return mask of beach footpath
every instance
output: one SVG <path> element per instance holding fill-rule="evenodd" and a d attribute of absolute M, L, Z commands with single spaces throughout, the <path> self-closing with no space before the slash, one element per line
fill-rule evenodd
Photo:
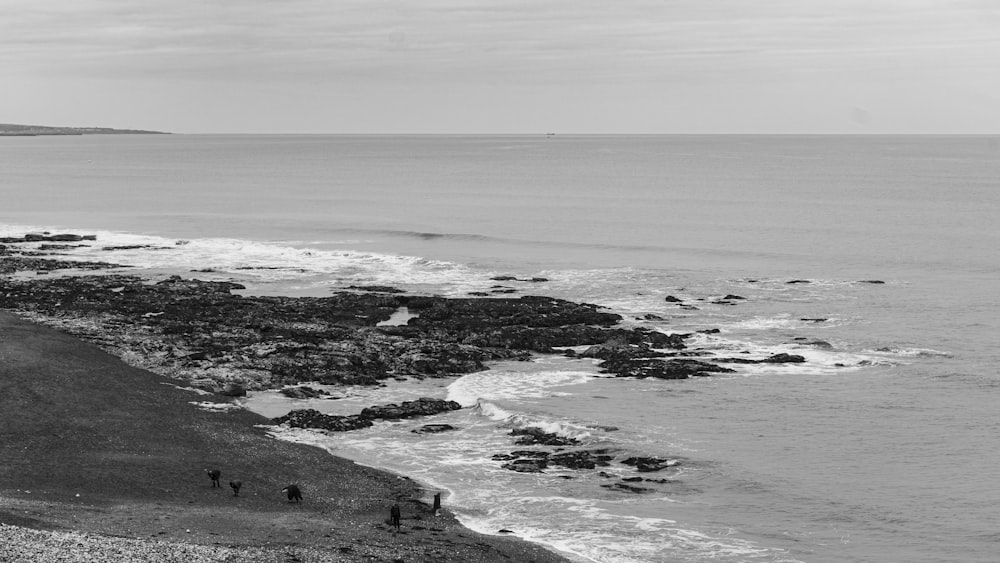
<path fill-rule="evenodd" d="M 201 396 L 164 377 L 129 366 L 89 342 L 0 311 L 0 561 L 221 561 L 284 562 L 356 561 L 413 562 L 564 562 L 562 557 L 539 546 L 510 537 L 481 535 L 464 528 L 446 509 L 438 516 L 423 501 L 426 494 L 411 480 L 335 457 L 317 448 L 270 438 L 262 427 L 271 421 L 243 409 L 205 410 L 196 403 L 229 399 Z M 402 509 L 402 527 L 398 533 L 388 524 L 389 508 L 396 502 Z M 293 483 L 301 487 L 303 502 L 290 502 L 281 489 Z M 205 469 L 221 470 L 220 486 L 215 488 Z M 228 482 L 242 482 L 237 496 Z"/>

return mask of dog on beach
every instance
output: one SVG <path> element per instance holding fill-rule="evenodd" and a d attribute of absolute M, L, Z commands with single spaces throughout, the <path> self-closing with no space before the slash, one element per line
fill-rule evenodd
<path fill-rule="evenodd" d="M 301 502 L 302 498 L 301 492 L 298 486 L 294 484 L 292 484 L 282 489 L 282 493 L 286 494 L 289 501 Z"/>
<path fill-rule="evenodd" d="M 236 480 L 238 481 L 231 481 L 229 482 L 229 486 L 233 489 L 234 493 L 234 496 L 239 496 L 239 492 L 242 485 L 242 481 Z"/>
<path fill-rule="evenodd" d="M 217 469 L 205 469 L 206 474 L 209 476 L 212 482 L 212 487 L 221 487 L 219 481 L 221 474 L 221 470 Z"/>

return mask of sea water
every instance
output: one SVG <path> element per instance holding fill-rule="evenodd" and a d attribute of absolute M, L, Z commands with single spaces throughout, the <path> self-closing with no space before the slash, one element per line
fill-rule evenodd
<path fill-rule="evenodd" d="M 466 408 L 429 419 L 378 424 L 370 429 L 328 436 L 308 431 L 278 431 L 277 436 L 317 444 L 334 454 L 415 477 L 471 527 L 489 534 L 505 530 L 588 562 L 712 561 L 925 561 L 986 562 L 1000 559 L 1000 145 L 991 137 L 602 136 L 171 136 L 0 137 L 0 237 L 39 231 L 97 234 L 97 243 L 60 252 L 60 258 L 116 262 L 137 273 L 234 280 L 247 285 L 246 294 L 325 295 L 351 285 L 384 284 L 413 292 L 459 297 L 501 285 L 519 295 L 546 295 L 597 304 L 625 317 L 624 324 L 674 333 L 719 328 L 718 334 L 699 334 L 688 343 L 721 356 L 759 358 L 782 352 L 803 355 L 805 364 L 735 364 L 736 373 L 679 381 L 608 378 L 589 360 L 552 356 L 492 365 L 488 371 L 439 380 L 392 381 L 385 387 L 330 388 L 335 400 L 293 400 L 268 392 L 249 398 L 248 406 L 271 417 L 299 407 L 351 415 L 366 406 L 428 396 L 453 399 Z M 588 448 L 607 448 L 619 456 L 654 456 L 676 461 L 661 472 L 639 475 L 623 464 L 592 471 L 510 472 L 491 456 L 517 450 L 509 431 L 530 425 L 577 438 Z M 631 484 L 650 490 L 639 494 L 603 486 L 637 475 L 656 480 Z M 457 431 L 431 435 L 410 432 L 428 421 L 453 424 Z M 547 278 L 546 282 L 492 281 L 498 275 Z M 746 298 L 731 305 L 712 303 L 731 293 Z"/>

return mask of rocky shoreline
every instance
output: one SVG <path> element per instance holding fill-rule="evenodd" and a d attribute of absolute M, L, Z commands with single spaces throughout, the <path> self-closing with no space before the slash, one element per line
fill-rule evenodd
<path fill-rule="evenodd" d="M 252 391 L 280 390 L 289 397 L 307 398 L 323 394 L 309 384 L 384 386 L 395 380 L 452 377 L 487 370 L 493 361 L 528 361 L 540 354 L 558 354 L 591 362 L 615 377 L 681 379 L 731 372 L 733 363 L 803 363 L 803 356 L 780 354 L 760 360 L 720 356 L 688 345 L 692 334 L 668 333 L 624 325 L 623 318 L 596 305 L 540 296 L 509 297 L 501 287 L 493 294 L 454 298 L 409 294 L 396 288 L 380 286 L 353 287 L 324 297 L 286 297 L 242 295 L 243 286 L 235 282 L 210 280 L 174 275 L 152 280 L 127 273 L 127 268 L 108 262 L 77 262 L 54 256 L 63 244 L 90 244 L 94 236 L 45 234 L 3 239 L 0 243 L 0 308 L 55 328 L 96 345 L 129 364 L 169 378 L 181 386 L 212 394 L 216 403 L 232 402 Z M 649 456 L 621 456 L 603 449 L 584 450 L 572 439 L 530 428 L 512 433 L 512 444 L 523 448 L 494 454 L 492 459 L 506 469 L 519 472 L 598 470 L 597 475 L 610 480 L 615 476 L 599 470 L 617 462 L 642 473 L 664 472 L 683 461 Z M 272 424 L 342 433 L 371 426 L 373 422 L 425 416 L 462 408 L 455 402 L 426 398 L 400 404 L 374 405 L 350 416 L 334 416 L 302 408 L 271 420 Z M 624 493 L 653 492 L 641 482 L 669 483 L 670 479 L 636 476 L 600 485 Z M 429 423 L 415 432 L 448 432 L 451 426 Z M 729 294 L 723 301 L 734 305 L 744 298 Z M 544 283 L 543 277 L 517 281 Z"/>
<path fill-rule="evenodd" d="M 554 354 L 597 359 L 602 370 L 623 377 L 687 378 L 731 371 L 722 364 L 761 362 L 780 363 L 805 361 L 801 356 L 781 354 L 762 360 L 720 357 L 685 345 L 691 334 L 667 334 L 644 328 L 622 328 L 622 317 L 596 305 L 538 296 L 451 298 L 409 295 L 397 289 L 377 287 L 336 292 L 328 297 L 254 297 L 232 293 L 245 288 L 237 283 L 173 276 L 153 281 L 132 274 L 81 274 L 69 276 L 0 277 L 0 309 L 15 311 L 56 326 L 153 371 L 185 381 L 197 388 L 227 395 L 307 383 L 376 385 L 396 377 L 450 377 L 483 370 L 495 360 L 529 360 L 533 354 Z M 21 248 L 23 243 L 38 242 L 37 236 L 0 242 L 0 274 L 52 272 L 69 268 L 79 271 L 122 268 L 107 262 L 80 262 L 39 257 L 39 252 Z M 404 325 L 384 325 L 396 311 L 406 308 L 411 317 Z M 50 240 L 87 240 L 81 235 L 53 235 Z"/>
<path fill-rule="evenodd" d="M 761 360 L 721 356 L 686 345 L 692 334 L 667 334 L 645 328 L 624 328 L 621 317 L 596 305 L 538 296 L 475 296 L 455 298 L 408 294 L 396 288 L 377 286 L 356 287 L 324 297 L 240 296 L 241 284 L 170 276 L 156 281 L 122 273 L 91 273 L 121 266 L 103 262 L 68 262 L 25 248 L 26 243 L 95 241 L 93 235 L 47 234 L 4 239 L 0 246 L 0 273 L 35 272 L 34 277 L 0 276 L 0 308 L 17 312 L 96 344 L 133 365 L 179 380 L 185 385 L 224 397 L 241 397 L 249 391 L 283 389 L 286 395 L 304 397 L 317 393 L 305 384 L 349 385 L 384 385 L 392 379 L 452 377 L 488 369 L 489 362 L 500 360 L 529 360 L 536 354 L 557 354 L 596 361 L 601 371 L 619 377 L 684 379 L 734 371 L 727 364 L 805 362 L 800 355 L 778 354 Z M 274 419 L 274 423 L 338 433 L 367 427 L 376 419 L 396 419 L 428 415 L 459 408 L 458 403 L 423 398 L 406 405 L 375 405 L 353 416 L 332 416 L 309 410 L 297 410 Z M 506 468 L 516 471 L 540 471 L 550 464 L 571 468 L 592 468 L 606 462 L 606 452 L 565 451 L 497 453 Z M 570 446 L 552 437 L 539 437 L 532 444 Z M 389 323 L 395 312 L 408 311 L 406 324 Z M 70 267 L 78 273 L 70 276 L 40 276 Z M 721 302 L 734 304 L 745 298 L 728 294 Z M 518 281 L 545 282 L 544 277 Z M 685 305 L 671 295 L 666 301 Z"/>

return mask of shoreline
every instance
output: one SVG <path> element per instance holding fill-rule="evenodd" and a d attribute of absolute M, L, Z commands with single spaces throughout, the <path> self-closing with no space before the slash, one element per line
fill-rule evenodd
<path fill-rule="evenodd" d="M 335 454 L 321 446 L 305 441 L 285 440 L 295 443 L 300 443 L 313 446 L 322 449 L 332 456 L 351 461 L 357 465 L 388 473 L 413 482 L 419 491 L 423 491 L 423 496 L 418 499 L 426 505 L 430 505 L 433 501 L 434 492 L 444 492 L 448 495 L 442 495 L 442 506 L 448 506 L 447 500 L 456 492 L 446 487 L 437 486 L 410 475 L 387 468 L 357 461 L 349 457 Z M 452 516 L 464 527 L 473 532 L 487 536 L 501 538 L 514 539 L 541 546 L 564 558 L 570 563 L 600 563 L 594 560 L 571 551 L 563 550 L 547 542 L 526 538 L 516 533 L 502 534 L 478 528 L 470 524 L 455 512 L 451 512 Z"/>
<path fill-rule="evenodd" d="M 244 409 L 221 413 L 203 411 L 188 403 L 192 393 L 161 384 L 172 381 L 147 371 L 130 367 L 85 341 L 0 310 L 0 371 L 3 387 L 4 466 L 0 471 L 0 522 L 30 529 L 97 534 L 99 544 L 138 539 L 164 561 L 182 545 L 231 548 L 245 561 L 269 561 L 292 548 L 303 561 L 382 561 L 423 556 L 439 561 L 529 561 L 564 563 L 567 559 L 540 544 L 513 538 L 480 534 L 462 526 L 446 507 L 441 516 L 433 516 L 415 493 L 422 490 L 415 481 L 338 458 L 324 449 L 269 438 L 251 423 L 267 421 Z M 223 480 L 239 466 L 247 487 L 239 497 L 210 487 L 201 467 L 213 464 L 224 465 Z M 383 521 L 393 497 L 405 506 L 403 533 L 393 533 Z M 279 490 L 288 479 L 308 484 L 302 505 L 285 502 Z M 5 543 L 5 553 L 32 554 L 34 546 Z M 4 526 L 4 536 L 17 535 L 17 531 Z"/>
<path fill-rule="evenodd" d="M 361 462 L 345 456 L 334 454 L 322 446 L 305 441 L 299 441 L 275 436 L 276 439 L 313 446 L 322 449 L 332 456 L 348 460 L 360 466 L 388 473 L 413 482 L 424 495 L 419 500 L 428 506 L 432 503 L 435 492 L 445 492 L 448 496 L 442 495 L 442 505 L 447 506 L 448 499 L 456 492 L 444 486 L 437 486 L 410 475 L 387 468 Z M 526 538 L 516 533 L 502 534 L 475 527 L 456 513 L 452 512 L 452 516 L 464 527 L 476 533 L 493 537 L 514 539 L 541 546 L 564 558 L 570 563 L 600 563 L 575 552 L 561 549 L 547 542 Z"/>
<path fill-rule="evenodd" d="M 190 406 L 192 390 L 228 405 L 253 391 L 282 389 L 313 393 L 307 384 L 385 387 L 402 378 L 428 379 L 449 378 L 482 371 L 496 361 L 526 361 L 539 354 L 594 359 L 599 370 L 617 377 L 683 379 L 733 371 L 721 364 L 804 362 L 801 356 L 778 354 L 762 359 L 713 357 L 712 352 L 687 348 L 684 341 L 693 334 L 669 333 L 623 323 L 623 317 L 597 305 L 535 295 L 507 296 L 515 290 L 496 284 L 490 293 L 471 292 L 468 297 L 449 298 L 409 293 L 387 286 L 350 286 L 325 297 L 248 296 L 237 293 L 245 287 L 233 281 L 208 281 L 176 275 L 147 277 L 122 272 L 123 267 L 110 263 L 55 260 L 20 244 L 29 242 L 57 252 L 63 248 L 29 236 L 0 240 L 0 272 L 15 275 L 0 276 L 0 310 L 15 311 L 35 322 L 35 331 L 50 329 L 73 336 L 74 345 L 99 350 L 121 366 L 161 379 L 156 396 L 184 396 L 183 406 L 160 418 L 168 426 L 198 408 Z M 357 414 L 327 416 L 314 410 L 294 410 L 272 421 L 245 409 L 220 409 L 198 415 L 244 420 L 239 440 L 268 440 L 255 454 L 288 472 L 288 460 L 276 459 L 289 447 L 307 447 L 318 466 L 352 467 L 357 479 L 395 479 L 393 486 L 331 484 L 329 475 L 310 475 L 343 494 L 389 492 L 408 503 L 419 522 L 429 515 L 427 505 L 416 492 L 423 490 L 414 480 L 335 456 L 326 449 L 273 439 L 260 429 L 282 423 L 293 427 L 345 431 L 373 425 L 373 420 L 391 420 L 444 412 L 439 407 L 461 408 L 457 402 L 421 398 L 409 403 L 365 407 Z M 602 450 L 561 451 L 560 446 L 577 444 L 534 427 L 511 443 L 558 448 L 533 452 L 500 450 L 495 457 L 502 469 L 523 473 L 540 472 L 549 464 L 571 470 L 618 464 L 654 472 L 670 467 L 670 460 L 645 455 L 616 458 Z M 488 553 L 438 561 L 500 561 L 516 545 L 517 561 L 563 562 L 575 552 L 517 536 L 482 534 L 463 524 L 445 508 L 448 526 L 430 528 L 430 535 L 444 534 L 451 545 L 475 541 Z M 386 500 L 368 499 L 366 519 L 383 522 Z M 623 480 L 606 486 L 633 493 L 647 491 Z M 59 241 L 93 240 L 93 235 L 43 235 Z M 173 448 L 193 448 L 191 434 L 170 443 Z M 404 307 L 410 316 L 406 325 L 390 322 Z M 254 478 L 272 481 L 268 490 L 277 491 L 286 485 L 259 473 Z M 70 268 L 75 275 L 38 275 Z M 246 533 L 232 536 L 239 544 L 249 542 Z M 432 538 L 412 549 L 426 548 L 440 538 Z M 163 438 L 142 436 L 129 429 L 138 441 Z M 229 449 L 229 454 L 246 460 L 246 454 Z M 490 281 L 507 281 L 509 276 L 490 277 Z M 36 276 L 25 278 L 17 273 L 34 271 Z M 518 282 L 544 283 L 543 277 Z M 421 523 L 414 528 L 422 533 L 429 528 Z M 315 451 L 330 459 L 316 461 Z M 48 457 L 42 465 L 56 466 Z"/>

